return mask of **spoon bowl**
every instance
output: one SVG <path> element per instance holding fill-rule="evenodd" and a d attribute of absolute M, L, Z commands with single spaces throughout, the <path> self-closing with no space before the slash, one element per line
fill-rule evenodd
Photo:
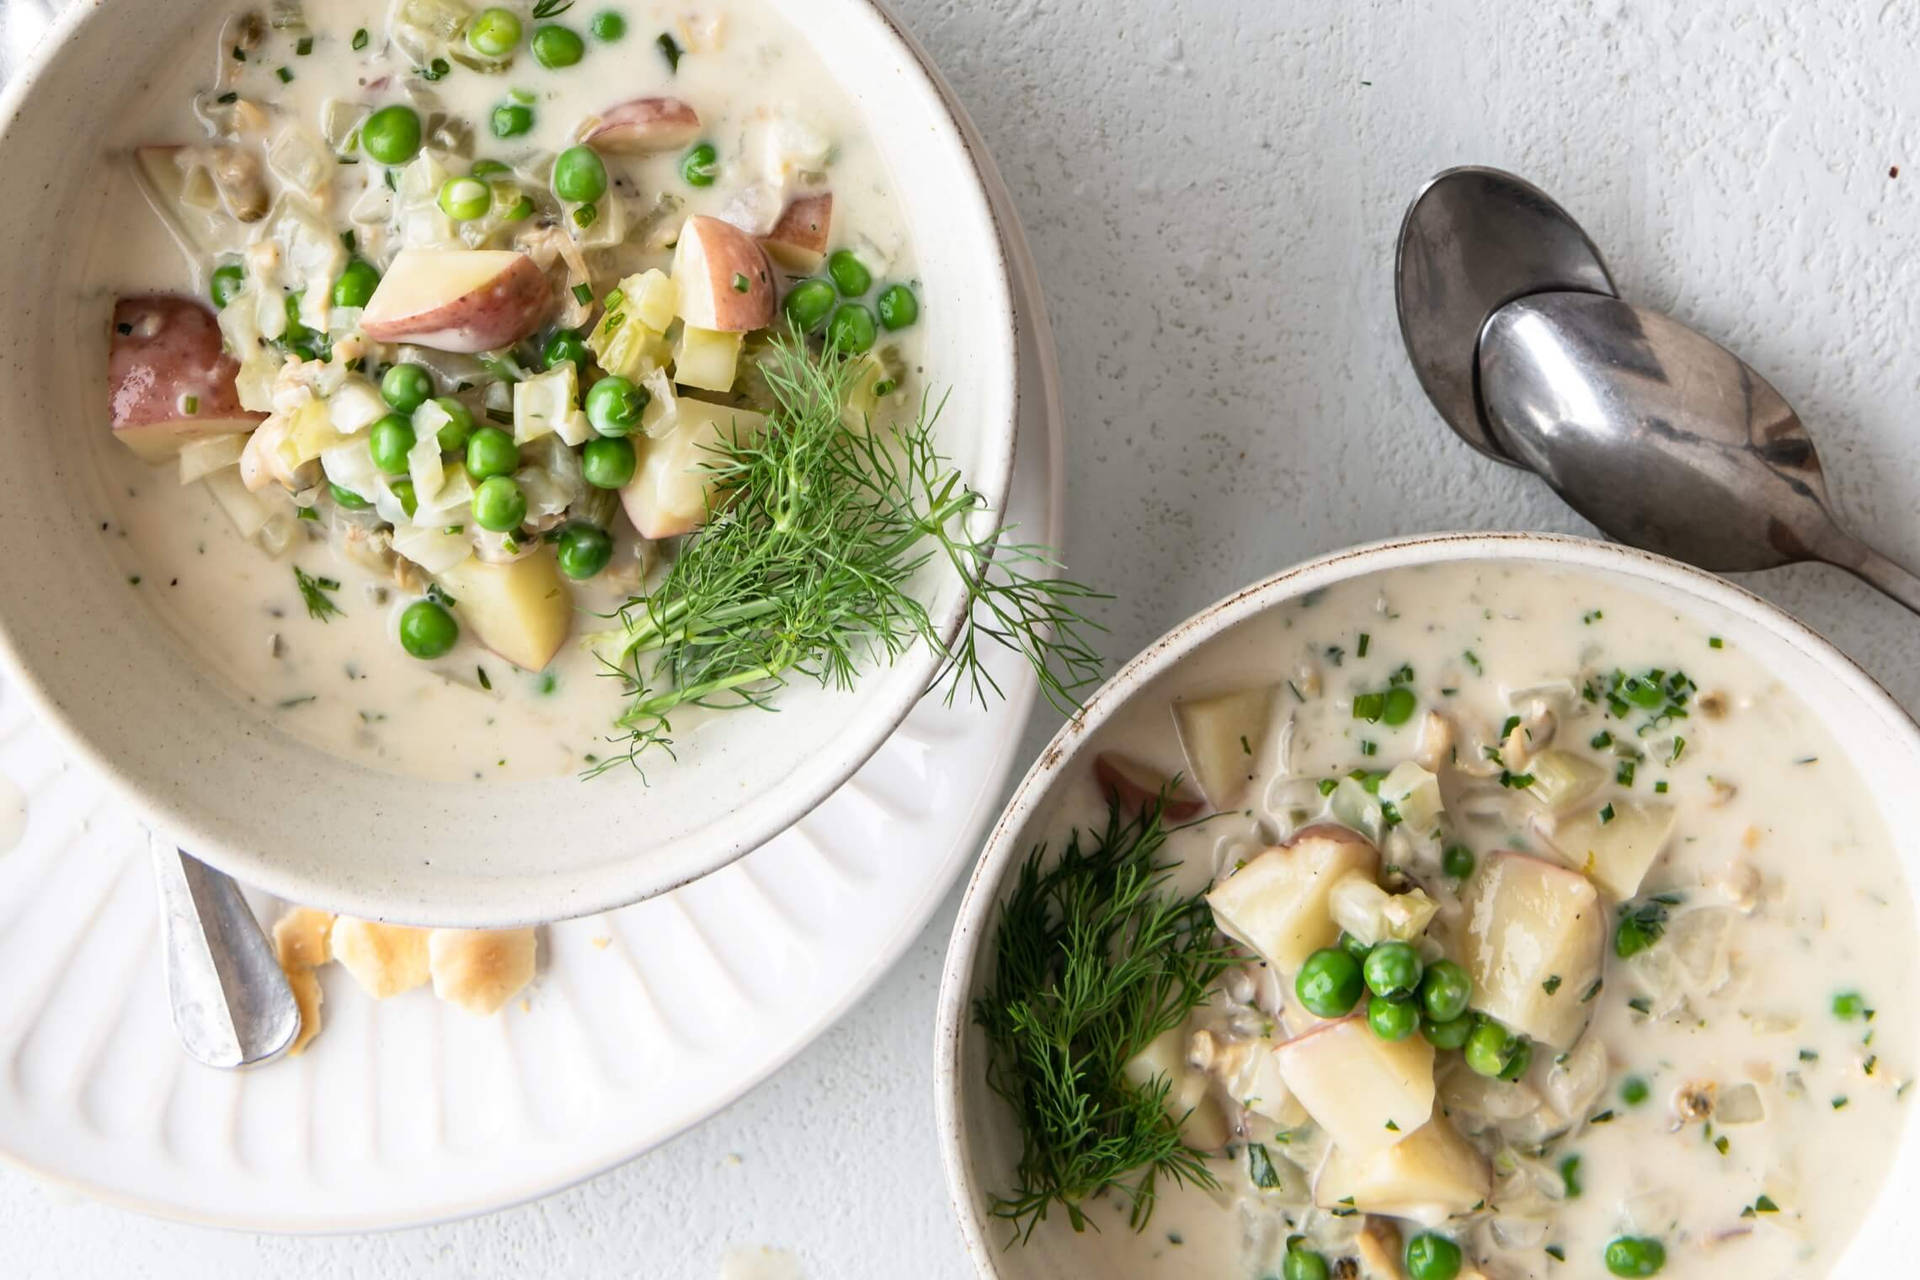
<path fill-rule="evenodd" d="M 1563 292 L 1519 299 L 1496 311 L 1479 337 L 1479 387 L 1492 437 L 1513 459 L 1535 471 L 1576 511 L 1619 540 L 1721 573 L 1755 570 L 1808 560 L 1834 562 L 1920 612 L 1920 581 L 1846 532 L 1832 513 L 1819 457 L 1803 423 L 1776 389 L 1736 355 L 1670 317 L 1608 296 Z"/>

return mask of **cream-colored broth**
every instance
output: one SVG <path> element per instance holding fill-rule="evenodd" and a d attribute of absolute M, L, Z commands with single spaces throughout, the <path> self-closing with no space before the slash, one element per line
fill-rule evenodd
<path fill-rule="evenodd" d="M 276 558 L 238 533 L 201 484 L 179 485 L 173 463 L 147 466 L 101 428 L 90 440 L 102 502 L 101 535 L 124 576 L 203 665 L 229 685 L 250 713 L 318 748 L 379 768 L 426 777 L 539 776 L 578 769 L 607 753 L 622 687 L 579 641 L 627 596 L 619 583 L 577 584 L 575 635 L 543 673 L 523 672 L 464 637 L 446 657 L 425 663 L 407 656 L 394 638 L 399 611 L 416 596 L 339 554 L 304 525 L 289 552 Z M 753 0 L 641 3 L 579 4 L 558 18 L 586 38 L 586 56 L 571 68 L 541 68 L 523 41 L 510 71 L 487 75 L 458 65 L 421 91 L 474 128 L 473 156 L 514 162 L 569 146 L 581 121 L 615 103 L 646 94 L 672 94 L 692 104 L 722 158 L 718 182 L 696 189 L 679 177 L 680 154 L 608 158 L 615 189 L 644 211 L 658 192 L 677 198 L 670 222 L 698 212 L 727 216 L 751 186 L 752 167 L 742 160 L 769 120 L 797 120 L 833 143 L 825 180 L 835 196 L 832 245 L 854 247 L 879 281 L 912 279 L 912 263 L 886 169 L 845 94 L 830 81 L 800 34 Z M 185 258 L 143 201 L 129 158 L 132 147 L 155 142 L 201 141 L 191 99 L 211 83 L 223 25 L 238 8 L 214 7 L 142 85 L 123 114 L 127 126 L 101 148 L 99 218 L 87 247 L 86 287 L 104 320 L 115 296 L 151 291 L 202 293 L 212 262 Z M 408 65 L 383 39 L 388 6 L 368 0 L 311 0 L 304 13 L 313 48 L 300 56 L 291 34 L 275 32 L 232 82 L 233 89 L 317 130 L 329 99 L 375 106 L 404 99 L 397 83 Z M 292 565 L 343 584 L 334 596 L 343 613 L 325 622 L 309 618 L 292 575 Z M 488 132 L 489 113 L 515 89 L 533 98 L 533 131 L 504 141 Z M 668 265 L 667 250 L 648 246 L 637 216 L 616 272 L 595 270 L 595 288 L 610 289 L 620 272 Z M 917 329 L 885 337 L 906 384 L 919 365 Z M 604 10 L 624 15 L 627 33 L 611 45 L 586 36 L 589 17 Z M 342 166 L 333 213 L 341 230 L 361 180 L 361 168 Z M 615 567 L 645 554 L 623 516 L 619 518 Z M 686 51 L 674 71 L 654 41 L 672 33 Z M 516 5 L 529 38 L 537 24 L 524 5 Z M 370 32 L 366 49 L 351 48 L 359 29 Z"/>
<path fill-rule="evenodd" d="M 1868 1008 L 1910 1009 L 1915 965 L 1911 900 L 1874 801 L 1817 716 L 1764 667 L 1663 605 L 1579 574 L 1530 567 L 1448 566 L 1352 581 L 1232 632 L 1135 701 L 1095 743 L 1175 774 L 1188 767 L 1167 715 L 1170 701 L 1268 681 L 1279 685 L 1275 729 L 1253 771 L 1248 808 L 1173 836 L 1187 890 L 1198 889 L 1304 821 L 1298 779 L 1339 778 L 1356 768 L 1386 770 L 1418 753 L 1421 714 L 1400 728 L 1354 720 L 1351 700 L 1410 665 L 1421 710 L 1439 709 L 1457 726 L 1460 757 L 1477 756 L 1526 700 L 1513 693 L 1619 669 L 1684 671 L 1698 686 L 1689 715 L 1643 735 L 1632 786 L 1608 785 L 1591 802 L 1672 801 L 1678 824 L 1634 899 L 1680 894 L 1661 943 L 1632 963 L 1615 958 L 1610 944 L 1620 905 L 1604 895 L 1609 950 L 1587 1037 L 1605 1048 L 1606 1082 L 1565 1131 L 1533 1154 L 1489 1132 L 1472 1140 L 1496 1161 L 1490 1207 L 1442 1226 L 1491 1279 L 1605 1274 L 1602 1251 L 1619 1235 L 1657 1237 L 1667 1249 L 1662 1277 L 1811 1277 L 1827 1274 L 1871 1205 L 1907 1123 L 1915 1034 L 1902 1017 L 1835 1016 L 1835 995 L 1857 991 Z M 1348 1255 L 1360 1219 L 1308 1207 L 1301 1194 L 1253 1188 L 1240 1141 L 1260 1137 L 1277 1157 L 1290 1149 L 1255 1125 L 1215 1165 L 1226 1190 L 1165 1189 L 1145 1235 L 1128 1232 L 1121 1205 L 1095 1206 L 1100 1231 L 1076 1238 L 1060 1220 L 1047 1223 L 1038 1246 L 1101 1275 L 1278 1275 L 1289 1234 L 1303 1231 L 1333 1259 Z M 1664 962 L 1693 922 L 1731 918 L 1727 973 L 1683 984 L 1685 1000 L 1669 1011 L 1647 964 Z M 1487 787 L 1440 770 L 1457 834 L 1481 854 L 1510 847 L 1553 856 L 1529 827 L 1519 791 L 1502 815 L 1471 821 L 1463 792 Z M 1676 1119 L 1675 1093 L 1688 1083 L 1755 1084 L 1766 1114 L 1760 1123 L 1706 1124 Z M 1616 769 L 1617 755 L 1588 745 L 1599 730 L 1624 726 L 1576 694 L 1567 704 L 1554 741 Z M 1441 902 L 1441 934 L 1454 896 L 1445 877 L 1387 835 L 1383 853 Z M 1054 840 L 1103 804 L 1091 780 L 1078 781 L 1048 825 Z M 1478 1123 L 1447 1079 L 1487 1088 L 1442 1054 L 1440 1104 L 1471 1138 Z M 1247 983 L 1296 1035 L 1303 1010 L 1277 1008 L 1272 981 Z M 1541 1089 L 1555 1055 L 1537 1050 L 1529 1075 L 1515 1088 Z M 1306 1135 L 1297 1183 L 1310 1184 L 1323 1146 Z M 1559 1168 L 1577 1155 L 1578 1197 L 1568 1198 Z M 1620 1092 L 1630 1077 L 1647 1083 L 1647 1100 L 1630 1106 Z M 1233 976 L 1199 1019 L 1221 1018 Z M 1523 1154 L 1519 1175 L 1501 1176 Z"/>

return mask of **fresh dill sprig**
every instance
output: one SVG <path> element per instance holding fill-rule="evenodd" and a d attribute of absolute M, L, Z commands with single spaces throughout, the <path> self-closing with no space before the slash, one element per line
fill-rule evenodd
<path fill-rule="evenodd" d="M 328 593 L 340 590 L 340 584 L 335 578 L 311 576 L 295 565 L 293 572 L 307 611 L 311 618 L 325 622 L 335 615 L 344 616 L 344 612 L 332 599 Z"/>
<path fill-rule="evenodd" d="M 995 1198 L 991 1210 L 1025 1240 L 1057 1203 L 1077 1232 L 1086 1228 L 1085 1201 L 1109 1188 L 1130 1201 L 1130 1224 L 1140 1231 L 1150 1218 L 1160 1178 L 1207 1187 L 1218 1185 L 1201 1152 L 1186 1145 L 1165 1103 L 1172 1082 L 1163 1076 L 1142 1087 L 1127 1080 L 1124 1064 L 1205 1001 L 1208 984 L 1232 962 L 1201 896 L 1179 897 L 1166 891 L 1174 862 L 1159 860 L 1167 835 L 1161 816 L 1163 798 L 1135 816 L 1124 816 L 1117 798 L 1111 799 L 1104 831 L 1073 831 L 1059 858 L 1048 864 L 1044 845 L 1032 849 L 1002 910 L 995 938 L 996 975 L 991 990 L 975 1002 L 974 1016 L 989 1040 L 988 1083 L 1016 1111 L 1024 1144 L 1013 1191 Z"/>
<path fill-rule="evenodd" d="M 916 420 L 886 428 L 850 422 L 846 406 L 858 367 L 841 355 L 811 353 L 803 339 L 776 339 L 760 368 L 773 404 L 763 431 L 734 434 L 712 449 L 713 512 L 703 528 L 684 542 L 659 588 L 629 600 L 619 613 L 620 627 L 597 647 L 631 698 L 619 722 L 627 752 L 596 764 L 593 773 L 672 745 L 672 716 L 683 706 L 768 708 L 776 691 L 797 679 L 846 690 L 872 661 L 890 664 L 921 641 L 943 652 L 947 700 L 964 688 L 978 701 L 1002 694 L 984 660 L 995 645 L 1019 653 L 1032 666 L 1049 701 L 1064 712 L 1077 706 L 1076 692 L 1097 680 L 1102 660 L 1085 637 L 1093 624 L 1079 610 L 1101 593 L 1060 576 L 1050 549 L 1014 540 L 1013 529 L 995 526 L 984 500 L 938 452 L 932 430 L 939 408 L 924 403 Z M 915 591 L 940 561 L 951 567 L 967 591 L 957 633 L 950 643 Z"/>

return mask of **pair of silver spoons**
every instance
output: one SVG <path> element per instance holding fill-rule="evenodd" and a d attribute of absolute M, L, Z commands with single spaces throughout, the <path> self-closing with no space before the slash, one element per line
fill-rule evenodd
<path fill-rule="evenodd" d="M 1833 514 L 1816 448 L 1793 409 L 1765 379 L 1731 352 L 1665 314 L 1622 301 L 1592 240 L 1562 208 L 1535 186 L 1500 170 L 1472 167 L 1443 171 L 1419 193 L 1403 221 L 1396 260 L 1396 300 L 1403 337 L 1420 383 L 1453 430 L 1483 455 L 1536 472 L 1579 514 L 1617 540 L 1718 572 L 1750 571 L 1810 560 L 1834 563 L 1920 613 L 1920 580 L 1843 529 Z"/>

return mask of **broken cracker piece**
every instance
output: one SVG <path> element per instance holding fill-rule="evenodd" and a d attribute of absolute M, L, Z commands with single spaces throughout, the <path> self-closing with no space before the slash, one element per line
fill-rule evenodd
<path fill-rule="evenodd" d="M 530 982 L 535 972 L 536 941 L 534 928 L 495 930 L 434 929 L 427 939 L 427 954 L 435 994 L 441 999 L 459 1006 L 481 1016 L 495 1014 Z"/>

